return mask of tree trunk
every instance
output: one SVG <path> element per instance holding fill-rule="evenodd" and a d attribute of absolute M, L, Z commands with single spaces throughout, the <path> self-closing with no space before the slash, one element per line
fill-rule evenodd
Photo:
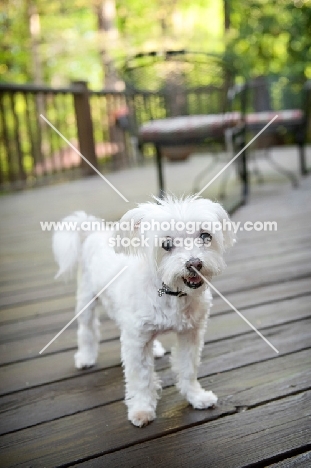
<path fill-rule="evenodd" d="M 94 2 L 94 7 L 97 18 L 100 46 L 100 54 L 103 67 L 104 76 L 104 80 L 103 84 L 104 88 L 115 89 L 118 79 L 116 71 L 110 54 L 110 50 L 114 45 L 118 36 L 118 31 L 115 25 L 116 23 L 116 11 L 115 0 L 98 0 Z"/>
<path fill-rule="evenodd" d="M 225 33 L 229 30 L 231 25 L 230 22 L 230 0 L 223 0 L 224 16 L 224 25 Z"/>
<path fill-rule="evenodd" d="M 28 17 L 30 36 L 30 46 L 32 61 L 32 68 L 33 80 L 35 84 L 42 84 L 42 66 L 39 49 L 41 28 L 40 25 L 40 17 L 38 13 L 36 5 L 32 2 L 28 0 Z"/>
<path fill-rule="evenodd" d="M 43 84 L 43 73 L 39 47 L 40 45 L 40 37 L 41 33 L 40 18 L 35 2 L 28 0 L 27 3 L 27 10 L 30 38 L 30 50 L 32 61 L 32 77 L 35 84 L 39 85 Z M 39 93 L 35 95 L 36 119 L 37 132 L 36 139 L 36 154 L 32 154 L 34 166 L 37 161 L 43 161 L 43 165 L 47 157 L 47 144 L 43 139 L 43 130 L 46 124 L 40 117 L 41 114 L 46 116 L 44 96 Z"/>
<path fill-rule="evenodd" d="M 225 46 L 227 49 L 227 43 L 228 33 L 230 29 L 231 25 L 230 14 L 230 0 L 223 0 L 224 23 L 224 32 Z M 225 89 L 225 93 L 227 93 L 229 89 L 232 84 L 232 79 L 233 79 L 232 75 L 233 71 L 229 69 L 227 64 L 226 62 L 225 75 L 224 73 Z"/>

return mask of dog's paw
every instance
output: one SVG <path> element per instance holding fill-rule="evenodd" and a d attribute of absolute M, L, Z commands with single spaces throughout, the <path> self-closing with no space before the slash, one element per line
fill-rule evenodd
<path fill-rule="evenodd" d="M 212 391 L 206 391 L 202 389 L 200 389 L 200 390 L 194 393 L 190 396 L 188 398 L 189 403 L 196 409 L 200 409 L 213 408 L 217 404 L 218 398 Z"/>
<path fill-rule="evenodd" d="M 155 419 L 156 415 L 154 410 L 145 410 L 141 409 L 143 410 L 135 410 L 129 411 L 128 418 L 131 422 L 134 425 L 138 427 L 142 427 L 146 426 L 152 421 Z"/>
<path fill-rule="evenodd" d="M 94 366 L 96 362 L 96 356 L 90 353 L 82 353 L 79 351 L 77 351 L 74 356 L 75 366 L 78 369 L 84 369 L 89 368 Z"/>
<path fill-rule="evenodd" d="M 160 357 L 164 356 L 164 355 L 166 351 L 164 347 L 163 346 L 160 341 L 156 340 L 154 340 L 153 345 L 153 353 L 154 357 Z"/>

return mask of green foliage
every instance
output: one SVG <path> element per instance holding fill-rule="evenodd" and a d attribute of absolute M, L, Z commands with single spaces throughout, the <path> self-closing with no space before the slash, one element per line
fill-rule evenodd
<path fill-rule="evenodd" d="M 91 82 L 97 87 L 102 87 L 102 69 L 99 59 L 96 25 L 96 19 L 92 9 L 87 1 L 75 0 L 66 0 L 66 2 L 50 2 L 46 0 L 39 0 L 31 2 L 27 0 L 12 0 L 8 2 L 2 1 L 0 5 L 0 27 L 4 34 L 3 47 L 0 53 L 0 81 L 21 83 L 34 81 L 31 35 L 29 25 L 29 4 L 35 4 L 40 18 L 40 28 L 38 52 L 42 68 L 43 82 L 58 86 L 68 85 L 71 80 L 84 79 Z"/>
<path fill-rule="evenodd" d="M 2 46 L 0 49 L 0 81 L 15 82 L 23 82 L 27 81 L 31 74 L 30 64 L 29 43 L 29 33 L 26 8 L 26 3 L 21 0 L 17 0 L 7 1 L 1 0 L 0 5 L 0 29 L 2 32 Z"/>
<path fill-rule="evenodd" d="M 38 52 L 42 66 L 43 81 L 54 86 L 63 86 L 76 79 L 85 79 L 95 88 L 101 88 L 103 81 L 103 69 L 100 57 L 100 50 L 103 46 L 103 40 L 98 31 L 95 6 L 102 2 L 98 0 L 68 0 L 64 1 L 34 0 L 13 0 L 9 2 L 0 0 L 0 26 L 4 33 L 3 49 L 0 53 L 0 81 L 11 82 L 29 82 L 34 81 L 31 34 L 29 28 L 29 7 L 34 4 L 39 14 L 41 29 L 38 40 Z M 116 0 L 117 24 L 118 36 L 105 45 L 110 55 L 117 59 L 142 51 L 165 48 L 184 48 L 220 52 L 222 48 L 222 1 L 204 0 L 168 0 Z"/>
<path fill-rule="evenodd" d="M 204 0 L 152 0 L 147 2 L 143 0 L 117 0 L 117 14 L 118 28 L 121 34 L 121 39 L 128 55 L 144 51 L 173 48 L 186 48 L 193 50 L 212 52 L 219 52 L 223 49 L 221 42 L 223 33 L 222 28 L 222 1 Z"/>
<path fill-rule="evenodd" d="M 87 7 L 73 8 L 72 9 L 60 10 L 48 15 L 41 15 L 41 24 L 43 35 L 44 35 L 40 51 L 44 66 L 44 81 L 52 84 L 55 86 L 67 85 L 71 80 L 85 80 L 92 83 L 95 87 L 100 88 L 102 85 L 102 70 L 99 58 L 95 18 L 91 9 Z"/>
<path fill-rule="evenodd" d="M 224 53 L 229 62 L 246 77 L 275 73 L 286 75 L 290 74 L 311 78 L 311 4 L 310 0 L 280 0 L 276 2 L 267 0 L 173 0 L 115 0 L 117 35 L 114 39 L 104 42 L 98 31 L 98 27 L 95 7 L 102 4 L 103 0 L 66 0 L 62 1 L 40 0 L 0 0 L 0 28 L 3 33 L 2 46 L 0 53 L 0 81 L 13 82 L 30 82 L 34 80 L 33 47 L 29 26 L 29 7 L 36 6 L 40 19 L 41 29 L 38 39 L 38 53 L 42 67 L 42 75 L 43 81 L 54 86 L 63 86 L 76 79 L 85 79 L 95 88 L 101 88 L 103 81 L 103 67 L 100 56 L 100 49 L 105 47 L 110 56 L 117 60 L 139 52 L 172 48 L 176 49 L 181 48 L 216 53 Z M 224 7 L 226 1 L 230 10 L 230 27 L 224 35 Z"/>
<path fill-rule="evenodd" d="M 232 0 L 230 4 L 231 10 L 231 26 L 227 34 L 226 55 L 233 63 L 236 69 L 241 70 L 246 77 L 276 73 L 288 76 L 303 76 L 311 78 L 311 40 L 310 36 L 311 26 L 311 10 L 309 0 L 281 0 L 276 3 L 269 0 L 246 0 L 242 2 L 238 0 Z"/>

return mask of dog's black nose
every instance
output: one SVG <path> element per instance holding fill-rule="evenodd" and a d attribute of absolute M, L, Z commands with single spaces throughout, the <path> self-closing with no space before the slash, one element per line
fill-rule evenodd
<path fill-rule="evenodd" d="M 193 271 L 192 268 L 193 267 L 197 269 L 198 271 L 201 270 L 202 266 L 202 263 L 200 259 L 199 258 L 195 258 L 191 257 L 186 263 L 186 268 L 191 271 Z"/>

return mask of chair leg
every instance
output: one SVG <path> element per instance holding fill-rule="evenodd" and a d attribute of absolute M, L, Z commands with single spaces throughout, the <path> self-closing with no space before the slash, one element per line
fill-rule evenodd
<path fill-rule="evenodd" d="M 156 153 L 156 162 L 158 174 L 159 194 L 159 198 L 163 198 L 164 194 L 164 181 L 163 172 L 162 157 L 161 150 L 159 145 L 155 145 Z"/>
<path fill-rule="evenodd" d="M 145 160 L 144 153 L 144 144 L 139 141 L 136 136 L 130 136 L 130 143 L 132 150 L 134 161 L 134 163 L 136 163 L 140 166 L 144 164 Z"/>
<path fill-rule="evenodd" d="M 305 147 L 305 143 L 303 142 L 299 143 L 298 144 L 299 157 L 300 169 L 300 175 L 305 175 L 309 172 L 308 171 L 306 163 Z"/>
<path fill-rule="evenodd" d="M 233 147 L 237 152 L 242 151 L 240 155 L 237 160 L 237 167 L 238 175 L 242 184 L 242 204 L 246 204 L 248 199 L 249 193 L 249 174 L 247 162 L 247 153 L 245 148 L 246 138 L 246 130 L 244 125 L 243 128 L 238 130 L 237 132 L 233 133 Z"/>
<path fill-rule="evenodd" d="M 245 204 L 247 201 L 249 194 L 249 176 L 247 164 L 247 154 L 245 149 L 241 154 L 240 159 L 240 176 L 242 183 L 242 202 Z"/>

